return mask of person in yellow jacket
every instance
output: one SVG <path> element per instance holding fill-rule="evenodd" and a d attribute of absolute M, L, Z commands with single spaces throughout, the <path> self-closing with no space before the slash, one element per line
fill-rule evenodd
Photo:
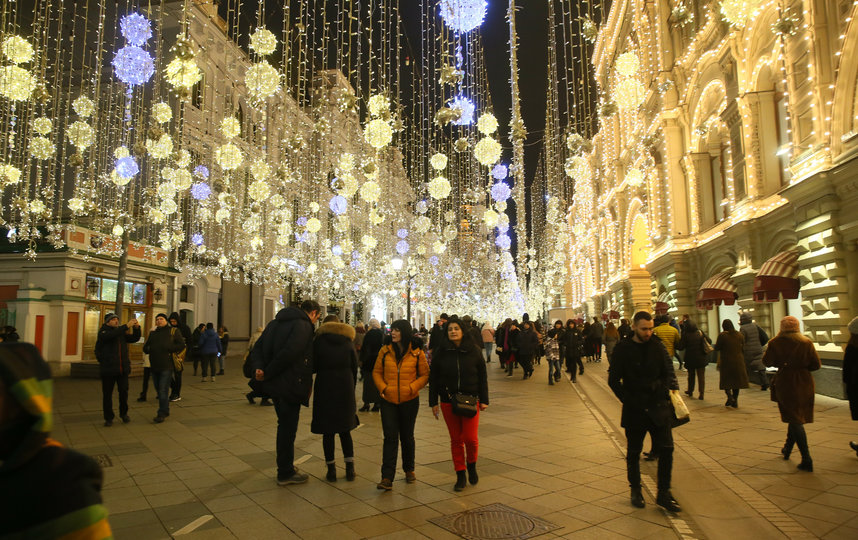
<path fill-rule="evenodd" d="M 669 356 L 672 360 L 679 345 L 680 339 L 680 332 L 675 328 L 669 324 L 670 320 L 666 314 L 661 316 L 657 317 L 655 321 L 656 325 L 652 333 L 661 340 L 667 350 Z"/>
<path fill-rule="evenodd" d="M 419 405 L 419 392 L 429 381 L 429 368 L 420 338 L 414 337 L 411 325 L 405 320 L 397 320 L 391 324 L 391 343 L 381 348 L 373 369 L 373 380 L 381 396 L 381 415 L 384 440 L 381 473 L 382 478 L 376 488 L 383 490 L 391 490 L 395 472 L 398 452 L 397 443 L 400 443 L 402 450 L 402 463 L 407 483 L 415 483 L 415 444 L 414 431 Z"/>

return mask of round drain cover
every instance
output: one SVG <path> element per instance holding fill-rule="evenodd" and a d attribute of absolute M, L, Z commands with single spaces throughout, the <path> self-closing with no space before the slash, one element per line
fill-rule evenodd
<path fill-rule="evenodd" d="M 533 521 L 526 516 L 519 513 L 497 510 L 478 510 L 461 514 L 452 524 L 458 534 L 467 537 L 489 539 L 501 539 L 521 537 L 533 531 L 535 525 Z"/>

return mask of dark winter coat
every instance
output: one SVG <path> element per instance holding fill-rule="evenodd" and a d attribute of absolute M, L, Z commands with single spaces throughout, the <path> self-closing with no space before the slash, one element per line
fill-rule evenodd
<path fill-rule="evenodd" d="M 601 322 L 594 322 L 590 327 L 588 336 L 593 342 L 597 342 L 601 343 L 604 333 L 604 327 Z"/>
<path fill-rule="evenodd" d="M 215 330 L 207 328 L 201 335 L 198 342 L 198 353 L 202 355 L 209 355 L 223 352 L 220 338 Z"/>
<path fill-rule="evenodd" d="M 566 327 L 564 332 L 565 352 L 566 356 L 572 358 L 579 357 L 583 354 L 584 344 L 584 337 L 578 327 L 573 328 Z"/>
<path fill-rule="evenodd" d="M 708 356 L 704 351 L 704 341 L 707 339 L 698 328 L 694 330 L 686 330 L 681 336 L 679 348 L 685 351 L 684 363 L 689 370 L 694 369 L 705 368 L 708 363 Z"/>
<path fill-rule="evenodd" d="M 183 337 L 179 331 L 169 325 L 162 327 L 157 327 L 149 334 L 143 347 L 143 352 L 148 354 L 150 363 L 151 370 L 155 372 L 174 371 L 174 366 L 172 354 L 182 351 L 185 347 L 185 342 Z"/>
<path fill-rule="evenodd" d="M 651 423 L 657 426 L 671 425 L 672 411 L 669 390 L 679 389 L 674 370 L 672 360 L 663 344 L 658 340 L 652 338 L 642 344 L 632 339 L 621 340 L 615 347 L 609 371 L 609 385 L 615 394 L 623 404 L 622 411 L 621 424 L 623 428 L 641 429 L 649 427 Z"/>
<path fill-rule="evenodd" d="M 538 334 L 532 329 L 516 331 L 514 347 L 517 349 L 517 357 L 522 358 L 531 358 L 536 354 L 539 344 Z"/>
<path fill-rule="evenodd" d="M 482 339 L 482 334 L 479 328 L 472 325 L 467 328 L 467 331 L 473 342 L 477 347 L 482 347 L 483 342 Z"/>
<path fill-rule="evenodd" d="M 379 328 L 371 328 L 365 335 L 360 353 L 360 361 L 363 380 L 362 399 L 365 404 L 370 403 L 379 403 L 381 400 L 378 390 L 372 379 L 372 372 L 380 350 L 383 345 L 384 336 L 383 331 Z"/>
<path fill-rule="evenodd" d="M 774 383 L 776 395 L 782 421 L 786 423 L 812 424 L 815 393 L 815 384 L 811 372 L 820 369 L 821 363 L 813 343 L 808 338 L 797 332 L 782 332 L 768 342 L 768 347 L 763 358 L 764 366 L 779 368 Z"/>
<path fill-rule="evenodd" d="M 347 324 L 336 322 L 326 322 L 317 329 L 313 345 L 313 370 L 315 376 L 311 428 L 311 433 L 330 434 L 347 432 L 357 427 L 355 389 L 357 374 L 357 354 L 353 344 L 355 329 Z"/>
<path fill-rule="evenodd" d="M 443 326 L 436 324 L 431 328 L 428 346 L 428 350 L 432 351 L 439 346 L 445 341 L 445 332 Z"/>
<path fill-rule="evenodd" d="M 858 348 L 848 344 L 844 353 L 842 372 L 843 381 L 847 397 L 849 401 L 852 419 L 858 421 Z"/>
<path fill-rule="evenodd" d="M 128 375 L 131 369 L 128 344 L 138 342 L 141 337 L 141 331 L 139 325 L 132 328 L 129 334 L 127 324 L 114 327 L 104 323 L 99 331 L 94 350 L 96 358 L 99 362 L 100 376 L 109 376 Z"/>
<path fill-rule="evenodd" d="M 307 313 L 296 307 L 288 307 L 279 311 L 273 320 L 268 324 L 251 352 L 253 371 L 259 369 L 264 371 L 264 378 L 258 389 L 268 396 L 283 399 L 288 402 L 309 406 L 309 400 L 312 390 L 312 356 L 314 327 Z"/>
<path fill-rule="evenodd" d="M 734 330 L 721 332 L 718 337 L 714 349 L 718 351 L 717 368 L 720 372 L 719 389 L 740 389 L 749 387 L 748 375 L 743 355 L 743 338 L 741 333 Z"/>
<path fill-rule="evenodd" d="M 191 348 L 189 352 L 194 355 L 200 355 L 199 347 L 200 339 L 204 330 L 202 331 L 197 328 L 192 332 L 191 339 Z"/>
<path fill-rule="evenodd" d="M 451 399 L 451 393 L 461 393 L 478 396 L 479 404 L 489 404 L 486 363 L 478 348 L 472 345 L 468 347 L 457 347 L 449 342 L 446 346 L 437 350 L 430 368 L 429 385 L 429 406 L 436 406 L 439 400 L 444 403 L 449 403 Z"/>
<path fill-rule="evenodd" d="M 190 329 L 186 324 L 182 323 L 178 313 L 173 311 L 169 317 L 168 324 L 171 324 L 170 321 L 173 320 L 177 321 L 177 325 L 174 327 L 181 333 L 189 352 L 191 349 L 193 344 L 192 337 L 192 333 Z"/>
<path fill-rule="evenodd" d="M 765 333 L 759 326 L 752 322 L 749 322 L 745 324 L 741 324 L 739 330 L 744 339 L 743 352 L 745 362 L 748 370 L 753 371 L 760 371 L 766 369 L 762 362 L 763 352 L 763 347 L 767 341 L 767 337 Z"/>
<path fill-rule="evenodd" d="M 221 347 L 222 356 L 226 357 L 228 349 L 230 338 L 228 332 L 224 332 L 223 335 L 219 336 L 220 343 Z"/>
<path fill-rule="evenodd" d="M 621 340 L 633 337 L 634 332 L 629 324 L 624 323 L 619 326 L 618 331 Z"/>

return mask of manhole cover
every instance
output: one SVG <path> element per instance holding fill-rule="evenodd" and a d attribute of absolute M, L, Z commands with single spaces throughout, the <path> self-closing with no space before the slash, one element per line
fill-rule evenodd
<path fill-rule="evenodd" d="M 494 504 L 454 514 L 430 519 L 429 521 L 445 529 L 466 539 L 525 539 L 544 534 L 559 527 L 547 521 L 520 511 L 502 504 Z"/>
<path fill-rule="evenodd" d="M 102 468 L 112 467 L 112 461 L 110 457 L 106 454 L 97 454 L 92 456 L 98 463 Z"/>

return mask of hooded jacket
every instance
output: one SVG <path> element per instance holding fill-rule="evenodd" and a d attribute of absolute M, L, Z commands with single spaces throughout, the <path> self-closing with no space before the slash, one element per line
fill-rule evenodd
<path fill-rule="evenodd" d="M 168 321 L 168 325 L 172 326 L 172 323 L 170 321 L 174 320 L 178 323 L 175 327 L 181 334 L 190 353 L 193 344 L 192 339 L 192 332 L 187 324 L 182 323 L 178 313 L 174 312 L 169 315 Z"/>
<path fill-rule="evenodd" d="M 168 371 L 174 371 L 174 365 L 172 357 L 172 353 L 176 353 L 185 349 L 185 341 L 181 333 L 178 329 L 167 324 L 163 327 L 157 327 L 149 334 L 143 347 L 143 351 L 149 355 L 151 370 L 155 372 Z"/>
<path fill-rule="evenodd" d="M 309 406 L 309 399 L 312 392 L 312 360 L 314 327 L 307 313 L 296 307 L 288 307 L 279 311 L 273 320 L 268 324 L 251 352 L 251 362 L 253 370 L 259 369 L 264 372 L 264 379 L 260 385 L 260 390 L 267 395 L 293 403 Z"/>
<path fill-rule="evenodd" d="M 478 396 L 479 403 L 487 405 L 489 402 L 486 363 L 476 346 L 467 347 L 457 347 L 452 343 L 448 343 L 436 350 L 430 370 L 429 385 L 429 406 L 436 406 L 439 400 L 444 403 L 449 403 L 451 399 L 451 393 L 461 393 Z"/>
<path fill-rule="evenodd" d="M 429 367 L 422 346 L 422 340 L 413 337 L 407 351 L 402 355 L 401 359 L 397 361 L 393 343 L 386 345 L 381 348 L 373 370 L 373 378 L 382 398 L 391 403 L 398 404 L 418 398 L 420 390 L 428 383 L 429 375 Z"/>
<path fill-rule="evenodd" d="M 114 327 L 104 323 L 99 331 L 94 349 L 95 355 L 99 364 L 101 376 L 109 376 L 128 375 L 131 369 L 128 344 L 138 342 L 141 337 L 141 330 L 139 325 L 132 328 L 130 334 L 127 324 Z"/>
<path fill-rule="evenodd" d="M 355 387 L 357 374 L 357 355 L 353 342 L 356 331 L 352 326 L 338 322 L 326 322 L 317 329 L 313 346 L 313 369 L 315 375 L 311 428 L 311 433 L 330 434 L 347 432 L 357 427 Z"/>
<path fill-rule="evenodd" d="M 220 353 L 222 352 L 221 343 L 220 339 L 216 331 L 212 328 L 206 328 L 201 335 L 199 340 L 198 353 L 202 355 L 208 355 Z"/>

